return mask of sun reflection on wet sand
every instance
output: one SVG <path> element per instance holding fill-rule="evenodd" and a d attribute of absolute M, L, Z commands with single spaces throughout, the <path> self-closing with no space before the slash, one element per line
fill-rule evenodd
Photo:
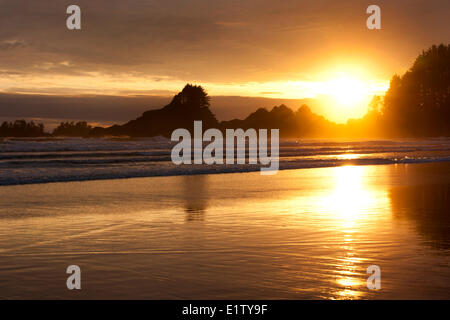
<path fill-rule="evenodd" d="M 365 230 L 367 225 L 375 226 L 372 224 L 367 224 L 368 220 L 375 219 L 378 217 L 371 215 L 376 207 L 389 208 L 389 200 L 386 192 L 376 189 L 373 185 L 367 184 L 365 180 L 370 173 L 371 168 L 364 166 L 344 166 L 333 169 L 334 176 L 332 178 L 333 183 L 330 192 L 320 199 L 319 207 L 321 211 L 329 215 L 329 219 L 335 222 L 336 231 L 341 238 L 340 248 L 344 250 L 344 256 L 337 258 L 336 269 L 336 282 L 339 286 L 331 294 L 331 298 L 344 299 L 362 298 L 366 291 L 363 271 L 363 264 L 367 259 L 364 258 L 364 253 L 354 247 L 359 239 L 355 235 L 367 232 L 371 232 L 373 230 Z M 379 211 L 376 215 L 380 215 Z"/>
<path fill-rule="evenodd" d="M 0 240 L 3 244 L 0 273 L 4 275 L 0 297 L 71 298 L 64 284 L 66 263 L 75 261 L 83 266 L 86 283 L 91 289 L 82 291 L 79 298 L 207 299 L 367 299 L 448 298 L 449 257 L 448 216 L 450 164 L 418 166 L 351 166 L 296 170 L 283 170 L 273 177 L 262 176 L 258 173 L 132 179 L 20 186 L 0 188 L 0 199 L 9 199 L 0 209 Z M 379 265 L 382 270 L 381 290 L 369 290 L 366 285 L 369 265 Z"/>
<path fill-rule="evenodd" d="M 368 167 L 362 166 L 343 166 L 335 168 L 332 179 L 333 187 L 331 193 L 321 200 L 321 207 L 335 217 L 335 219 L 340 219 L 344 227 L 351 230 L 357 220 L 364 219 L 364 215 L 368 213 L 368 208 L 372 207 L 382 200 L 374 191 L 368 189 L 370 186 L 365 185 L 363 180 Z"/>

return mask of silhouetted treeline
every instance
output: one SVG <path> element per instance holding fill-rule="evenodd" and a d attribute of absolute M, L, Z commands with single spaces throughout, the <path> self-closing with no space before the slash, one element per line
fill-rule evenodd
<path fill-rule="evenodd" d="M 91 134 L 92 128 L 91 124 L 90 126 L 86 121 L 80 121 L 78 122 L 61 122 L 59 126 L 53 130 L 53 135 L 56 136 L 82 137 L 87 137 Z"/>
<path fill-rule="evenodd" d="M 13 122 L 3 122 L 0 127 L 0 136 L 5 137 L 36 137 L 48 135 L 44 131 L 44 125 L 41 123 L 37 124 L 33 121 L 28 122 L 24 120 L 17 120 Z"/>
<path fill-rule="evenodd" d="M 139 137 L 162 136 L 169 137 L 176 128 L 186 128 L 192 132 L 194 120 L 202 120 L 204 130 L 211 128 L 218 128 L 222 130 L 229 128 L 279 129 L 281 137 L 357 137 L 440 136 L 450 136 L 450 45 L 443 45 L 433 46 L 418 56 L 413 65 L 403 76 L 396 75 L 392 78 L 389 89 L 384 97 L 374 96 L 369 106 L 369 110 L 363 118 L 350 120 L 345 124 L 336 124 L 312 112 L 305 104 L 295 111 L 284 105 L 276 106 L 271 110 L 261 108 L 252 113 L 246 118 L 219 122 L 210 109 L 209 96 L 202 87 L 188 84 L 176 95 L 168 105 L 160 109 L 144 112 L 141 116 L 122 125 L 115 125 L 106 128 L 100 127 L 93 128 L 85 122 L 63 122 L 53 132 L 53 136 L 78 136 L 82 137 L 123 136 Z M 10 128 L 13 124 L 6 124 L 0 135 L 33 136 L 43 134 L 43 125 L 28 125 L 32 128 L 26 129 L 28 123 L 16 121 L 19 128 L 15 131 Z"/>
<path fill-rule="evenodd" d="M 271 111 L 261 108 L 244 119 L 219 122 L 209 108 L 209 96 L 202 87 L 187 84 L 181 92 L 174 96 L 170 104 L 161 109 L 148 111 L 138 118 L 123 125 L 116 125 L 106 128 L 95 127 L 91 132 L 91 136 L 118 136 L 122 135 L 133 136 L 160 136 L 170 137 L 173 131 L 178 128 L 185 128 L 193 132 L 193 124 L 195 120 L 202 120 L 203 131 L 209 128 L 218 128 L 222 130 L 229 128 L 253 128 L 280 129 L 280 135 L 285 137 L 302 136 L 314 136 L 322 132 L 328 131 L 332 128 L 336 130 L 339 126 L 314 113 L 305 104 L 295 112 L 284 105 L 274 107 Z"/>
<path fill-rule="evenodd" d="M 346 124 L 336 124 L 312 112 L 308 106 L 304 105 L 295 111 L 284 105 L 276 106 L 271 111 L 261 108 L 242 120 L 236 119 L 219 123 L 209 109 L 209 99 L 204 89 L 198 86 L 187 85 L 173 100 L 169 105 L 161 109 L 146 112 L 140 117 L 122 126 L 113 126 L 105 129 L 96 127 L 92 132 L 93 135 L 114 135 L 147 136 L 161 135 L 169 137 L 174 128 L 192 128 L 193 120 L 203 120 L 204 128 L 215 127 L 224 130 L 228 128 L 255 128 L 280 129 L 280 137 L 363 137 L 434 136 L 450 136 L 450 45 L 433 46 L 420 54 L 410 69 L 402 76 L 394 76 L 385 97 L 374 96 L 369 106 L 369 110 L 363 118 L 348 120 Z"/>
<path fill-rule="evenodd" d="M 394 75 L 390 83 L 390 87 L 385 96 L 383 112 L 383 121 L 382 126 L 388 130 L 390 134 L 408 136 L 450 136 L 450 45 L 442 45 L 437 46 L 433 46 L 418 56 L 413 65 L 403 76 Z"/>
<path fill-rule="evenodd" d="M 219 123 L 209 107 L 210 98 L 204 89 L 200 86 L 187 84 L 180 93 L 176 94 L 169 104 L 161 109 L 146 111 L 142 116 L 123 125 L 117 125 L 107 128 L 95 127 L 91 134 L 95 136 L 112 135 L 116 136 L 123 135 L 139 137 L 146 136 L 161 136 L 170 137 L 173 131 L 178 128 L 185 128 L 192 131 L 194 120 L 202 120 L 204 130 L 210 128 L 219 128 Z"/>
<path fill-rule="evenodd" d="M 252 113 L 246 118 L 242 120 L 237 119 L 229 121 L 224 121 L 220 124 L 222 129 L 235 128 L 250 129 L 248 128 L 263 129 L 280 129 L 280 136 L 287 137 L 312 137 L 327 133 L 328 134 L 333 134 L 337 133 L 339 126 L 323 117 L 313 113 L 307 105 L 303 105 L 295 111 L 283 105 L 273 107 L 270 111 L 264 108 L 260 108 L 256 112 Z"/>

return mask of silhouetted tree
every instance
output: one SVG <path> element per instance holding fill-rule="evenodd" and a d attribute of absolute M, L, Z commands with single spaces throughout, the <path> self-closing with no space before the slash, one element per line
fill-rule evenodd
<path fill-rule="evenodd" d="M 221 122 L 222 129 L 231 128 L 238 128 L 247 129 L 251 128 L 260 129 L 280 129 L 280 137 L 296 137 L 329 136 L 333 136 L 336 132 L 336 125 L 323 117 L 313 113 L 307 105 L 303 105 L 295 112 L 283 104 L 282 105 L 273 107 L 271 111 L 264 108 L 260 108 L 243 120 L 236 119 L 228 121 Z"/>
<path fill-rule="evenodd" d="M 61 122 L 59 126 L 58 127 L 54 129 L 53 134 L 55 136 L 61 136 L 82 137 L 87 137 L 90 133 L 92 129 L 92 128 L 87 122 L 83 121 L 80 121 L 75 123 L 73 122 Z"/>
<path fill-rule="evenodd" d="M 92 135 L 98 136 L 103 135 L 110 135 L 114 136 L 119 135 L 138 136 L 163 136 L 170 137 L 173 131 L 178 128 L 185 128 L 193 133 L 193 124 L 195 120 L 201 120 L 204 130 L 210 128 L 217 128 L 219 124 L 216 118 L 209 108 L 209 104 L 210 98 L 204 89 L 200 86 L 187 84 L 180 93 L 174 96 L 170 104 L 160 109 L 145 111 L 142 116 L 123 125 L 116 125 L 105 129 L 97 128 L 92 131 Z"/>
<path fill-rule="evenodd" d="M 205 90 L 200 86 L 193 85 L 187 84 L 180 93 L 177 94 L 173 99 L 171 103 L 172 106 L 182 105 L 187 107 L 194 108 L 205 109 L 210 107 L 210 98 Z"/>
<path fill-rule="evenodd" d="M 44 125 L 41 123 L 37 124 L 33 121 L 28 122 L 24 120 L 16 120 L 13 122 L 3 122 L 0 128 L 0 136 L 6 137 L 10 136 L 11 137 L 34 137 L 45 136 L 46 134 L 44 131 Z"/>
<path fill-rule="evenodd" d="M 390 83 L 390 87 L 385 96 L 385 103 L 383 111 L 386 128 L 390 128 L 395 133 L 403 135 L 419 135 L 423 136 L 450 135 L 450 45 L 441 45 L 437 46 L 433 46 L 418 56 L 413 65 L 403 76 L 394 75 Z"/>

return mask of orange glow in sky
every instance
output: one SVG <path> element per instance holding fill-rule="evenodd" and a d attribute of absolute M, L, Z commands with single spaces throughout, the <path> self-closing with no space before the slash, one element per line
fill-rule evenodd
<path fill-rule="evenodd" d="M 314 77 L 307 80 L 283 80 L 259 82 L 191 82 L 203 86 L 211 96 L 237 96 L 294 99 L 314 98 L 323 106 L 323 115 L 330 120 L 342 123 L 348 119 L 362 117 L 366 112 L 372 96 L 376 94 L 381 95 L 388 89 L 389 81 L 384 79 L 371 79 L 369 74 L 354 71 L 350 67 L 346 70 L 333 71 L 326 73 L 319 73 Z M 45 75 L 21 77 L 10 77 L 6 80 L 0 79 L 0 89 L 10 87 L 21 87 L 20 93 L 36 93 L 34 89 L 39 88 L 39 94 L 50 94 L 77 95 L 81 94 L 134 95 L 149 95 L 149 88 L 161 95 L 171 95 L 179 91 L 186 83 L 185 81 L 161 77 L 156 81 L 150 76 L 145 77 L 132 74 L 107 75 L 96 72 L 90 74 L 78 75 Z M 297 104 L 288 106 L 294 109 L 298 108 Z"/>

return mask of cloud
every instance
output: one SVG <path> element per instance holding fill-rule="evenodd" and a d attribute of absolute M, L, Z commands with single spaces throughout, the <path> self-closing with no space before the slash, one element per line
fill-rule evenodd
<path fill-rule="evenodd" d="M 273 91 L 274 92 L 266 91 L 262 91 L 264 92 L 260 92 L 260 94 L 265 95 L 271 95 L 282 94 L 281 92 L 277 92 Z"/>
<path fill-rule="evenodd" d="M 0 50 L 8 50 L 23 47 L 25 47 L 25 42 L 21 40 L 5 40 L 1 42 L 0 43 Z"/>
<path fill-rule="evenodd" d="M 381 3 L 383 30 L 378 33 L 369 32 L 365 26 L 367 2 L 358 0 L 340 1 L 328 0 L 308 1 L 288 0 L 277 2 L 270 0 L 233 0 L 221 1 L 199 0 L 146 1 L 140 0 L 77 0 L 82 12 L 82 30 L 70 31 L 65 27 L 66 9 L 73 2 L 68 0 L 54 1 L 2 0 L 0 4 L 0 69 L 12 75 L 27 75 L 30 79 L 45 75 L 48 88 L 50 75 L 79 76 L 94 72 L 100 75 L 138 74 L 151 76 L 164 82 L 168 78 L 181 82 L 219 83 L 230 82 L 241 83 L 254 81 L 301 80 L 292 78 L 293 74 L 311 75 L 331 62 L 339 62 L 343 57 L 351 61 L 361 60 L 365 65 L 378 64 L 376 71 L 385 78 L 407 65 L 416 54 L 431 44 L 449 39 L 450 31 L 446 26 L 450 5 L 448 1 L 399 0 Z M 11 83 L 0 88 L 16 86 Z M 127 81 L 122 76 L 119 81 Z"/>

